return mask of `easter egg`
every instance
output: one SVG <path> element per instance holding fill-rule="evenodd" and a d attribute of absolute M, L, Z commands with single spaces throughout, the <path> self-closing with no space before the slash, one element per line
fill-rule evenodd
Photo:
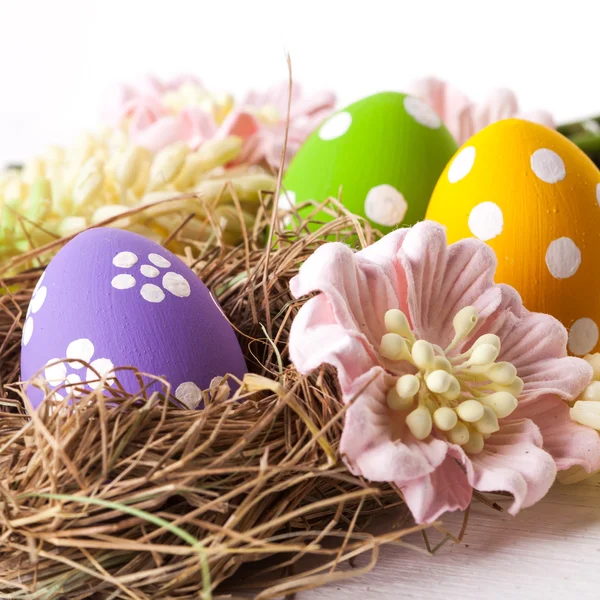
<path fill-rule="evenodd" d="M 387 232 L 400 225 L 409 225 L 423 219 L 431 193 L 440 174 L 458 147 L 439 117 L 429 105 L 415 97 L 393 92 L 386 92 L 367 97 L 336 113 L 323 123 L 302 146 L 291 163 L 283 182 L 284 192 L 280 197 L 279 204 L 281 210 L 289 209 L 290 204 L 298 205 L 308 200 L 320 202 L 331 196 L 340 197 L 343 204 L 350 212 L 367 218 L 380 230 Z M 332 215 L 322 210 L 314 219 L 324 223 L 333 219 Z M 301 217 L 315 210 L 313 205 L 299 210 Z"/>
<path fill-rule="evenodd" d="M 209 388 L 212 378 L 230 373 L 241 379 L 246 371 L 245 361 L 234 331 L 206 286 L 179 258 L 159 245 L 135 233 L 111 228 L 98 228 L 81 233 L 61 249 L 46 268 L 36 287 L 29 305 L 22 336 L 21 367 L 22 380 L 28 381 L 37 376 L 42 378 L 59 399 L 70 393 L 77 394 L 98 387 L 103 376 L 110 385 L 116 385 L 115 376 L 125 390 L 136 394 L 140 389 L 140 382 L 132 370 L 112 368 L 135 366 L 140 372 L 164 378 L 172 387 L 172 392 L 185 406 L 197 406 L 201 398 L 201 390 Z M 45 395 L 36 386 L 28 385 L 27 394 L 36 407 Z M 161 382 L 152 381 L 147 393 L 163 389 Z"/>
<path fill-rule="evenodd" d="M 432 196 L 426 217 L 446 226 L 449 243 L 467 237 L 476 237 L 490 245 L 498 258 L 496 281 L 509 284 L 519 292 L 528 310 L 551 314 L 560 320 L 569 331 L 568 348 L 572 354 L 581 355 L 599 349 L 600 300 L 600 171 L 580 149 L 556 131 L 528 121 L 509 119 L 492 124 L 475 135 L 461 147 L 442 174 Z"/>

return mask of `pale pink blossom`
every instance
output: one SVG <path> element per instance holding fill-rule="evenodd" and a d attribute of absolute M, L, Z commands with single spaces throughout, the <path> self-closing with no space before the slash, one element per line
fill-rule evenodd
<path fill-rule="evenodd" d="M 549 112 L 542 110 L 524 112 L 520 110 L 516 95 L 509 89 L 501 88 L 491 91 L 483 102 L 477 103 L 471 100 L 459 90 L 450 84 L 434 78 L 423 78 L 412 82 L 408 89 L 409 93 L 421 98 L 430 104 L 442 119 L 444 123 L 459 145 L 461 145 L 476 133 L 488 125 L 497 121 L 514 117 L 532 121 L 552 128 L 556 127 L 555 121 Z"/>
<path fill-rule="evenodd" d="M 190 77 L 185 77 L 165 83 L 153 78 L 147 78 L 136 86 L 120 86 L 104 106 L 103 117 L 110 124 L 124 127 L 133 142 L 154 152 L 158 151 L 178 141 L 184 141 L 193 149 L 198 148 L 202 143 L 211 139 L 221 139 L 234 135 L 243 139 L 243 150 L 235 162 L 249 164 L 267 163 L 279 167 L 285 137 L 289 89 L 287 84 L 277 85 L 263 93 L 252 91 L 237 105 L 230 97 L 231 106 L 218 106 L 217 97 L 204 89 L 200 82 Z M 292 89 L 286 156 L 286 166 L 306 139 L 331 112 L 335 105 L 335 95 L 329 92 L 321 92 L 309 97 L 304 96 L 299 85 L 295 83 Z M 195 92 L 189 103 L 175 109 L 166 102 L 167 95 L 179 91 L 183 85 Z"/>
<path fill-rule="evenodd" d="M 567 330 L 554 317 L 527 311 L 513 287 L 494 284 L 496 256 L 486 244 L 470 238 L 448 246 L 443 228 L 432 222 L 422 222 L 409 229 L 398 229 L 359 253 L 340 243 L 326 243 L 307 259 L 289 285 L 295 298 L 319 292 L 302 306 L 293 323 L 290 336 L 290 358 L 303 375 L 326 363 L 335 367 L 344 402 L 348 404 L 339 451 L 352 472 L 373 481 L 394 482 L 400 489 L 417 522 L 431 522 L 446 512 L 468 507 L 474 489 L 484 492 L 501 491 L 512 493 L 511 515 L 543 498 L 554 480 L 557 470 L 579 464 L 589 472 L 600 467 L 600 438 L 596 431 L 570 421 L 568 403 L 577 397 L 591 380 L 592 370 L 586 361 L 566 355 Z M 469 398 L 469 384 L 481 391 L 494 386 L 487 378 L 492 366 L 505 384 L 502 398 L 514 403 L 508 410 L 497 410 L 492 434 L 480 422 L 461 424 L 471 431 L 469 442 L 452 443 L 449 438 L 460 429 L 437 429 L 435 401 L 445 402 L 429 391 L 433 385 L 430 368 L 421 374 L 416 357 L 416 340 L 428 340 L 436 351 L 435 369 L 447 369 L 460 385 L 460 396 L 452 410 Z M 403 412 L 390 404 L 390 393 L 398 388 L 398 378 L 409 373 L 420 378 L 427 415 L 431 411 L 434 425 L 424 434 L 405 418 L 415 406 Z M 387 315 L 400 315 L 399 308 L 407 318 L 406 340 L 411 359 L 390 359 L 389 349 L 384 349 L 383 338 L 390 329 Z M 473 350 L 464 358 L 461 353 L 487 340 L 483 353 L 491 352 L 492 363 L 477 367 Z M 456 315 L 475 315 L 466 330 Z M 460 363 L 470 357 L 476 364 Z M 476 379 L 484 373 L 485 384 Z"/>
<path fill-rule="evenodd" d="M 289 87 L 288 83 L 282 83 L 271 88 L 264 93 L 250 92 L 233 113 L 254 115 L 256 122 L 256 128 L 247 139 L 241 161 L 252 164 L 264 161 L 276 167 L 280 164 L 287 122 Z M 336 98 L 332 92 L 322 91 L 308 97 L 304 95 L 300 84 L 294 84 L 291 91 L 291 100 L 286 155 L 286 166 L 306 139 L 331 113 L 335 106 Z"/>

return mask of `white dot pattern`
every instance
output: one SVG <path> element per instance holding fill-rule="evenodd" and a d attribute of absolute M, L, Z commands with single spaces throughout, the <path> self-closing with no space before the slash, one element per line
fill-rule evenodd
<path fill-rule="evenodd" d="M 278 201 L 278 211 L 283 214 L 281 222 L 284 227 L 290 225 L 293 221 L 293 217 L 290 213 L 290 211 L 296 202 L 296 192 L 289 190 L 280 193 Z"/>
<path fill-rule="evenodd" d="M 66 375 L 66 365 L 61 362 L 56 362 L 60 359 L 52 359 L 46 364 L 50 365 L 45 368 L 44 375 L 49 384 L 54 385 L 58 385 L 64 382 Z"/>
<path fill-rule="evenodd" d="M 330 117 L 321 127 L 318 134 L 319 138 L 326 141 L 338 138 L 345 134 L 352 124 L 352 115 L 348 112 L 344 111 Z"/>
<path fill-rule="evenodd" d="M 143 276 L 150 278 L 154 278 L 158 276 L 160 272 L 159 271 L 155 266 L 145 264 L 141 266 L 140 271 Z"/>
<path fill-rule="evenodd" d="M 32 318 L 28 317 L 25 323 L 23 330 L 23 336 L 22 340 L 24 346 L 27 346 L 33 334 L 34 328 L 34 323 Z"/>
<path fill-rule="evenodd" d="M 134 287 L 136 283 L 135 279 L 132 275 L 128 274 L 119 274 L 112 279 L 111 284 L 113 288 L 120 290 L 128 289 Z"/>
<path fill-rule="evenodd" d="M 543 148 L 535 151 L 532 155 L 530 160 L 531 168 L 536 176 L 541 180 L 549 184 L 553 184 L 563 180 L 566 175 L 565 165 L 561 157 L 555 152 L 549 149 Z"/>
<path fill-rule="evenodd" d="M 186 279 L 179 274 L 172 272 L 168 272 L 163 276 L 162 283 L 163 287 L 175 296 L 183 298 L 189 296 L 191 292 L 190 286 Z"/>
<path fill-rule="evenodd" d="M 469 215 L 468 224 L 470 230 L 474 236 L 483 241 L 487 241 L 496 237 L 502 233 L 504 222 L 502 211 L 498 205 L 490 201 L 486 201 L 474 207 Z"/>
<path fill-rule="evenodd" d="M 89 385 L 92 389 L 96 389 L 101 383 L 101 379 L 107 376 L 113 371 L 114 367 L 113 363 L 109 359 L 103 358 L 94 360 L 91 364 L 92 369 L 88 369 L 86 373 L 86 379 Z M 114 378 L 109 378 L 105 381 L 108 385 L 112 385 Z M 99 373 L 100 379 L 98 377 L 95 372 Z"/>
<path fill-rule="evenodd" d="M 397 225 L 401 223 L 406 213 L 408 206 L 402 193 L 392 186 L 387 184 L 384 184 L 373 187 L 368 193 L 365 199 L 364 208 L 366 216 L 375 223 L 389 227 Z"/>
<path fill-rule="evenodd" d="M 175 397 L 185 406 L 190 409 L 196 409 L 202 400 L 202 392 L 198 386 L 192 381 L 188 381 L 180 384 L 175 391 Z"/>
<path fill-rule="evenodd" d="M 472 146 L 467 146 L 458 153 L 453 160 L 448 170 L 448 179 L 450 183 L 455 183 L 459 181 L 469 174 L 474 164 L 476 156 L 476 149 Z"/>
<path fill-rule="evenodd" d="M 82 387 L 74 387 L 81 383 L 81 378 L 76 374 L 69 374 L 66 378 L 66 383 L 70 385 L 66 390 L 76 396 L 80 396 L 82 392 Z"/>
<path fill-rule="evenodd" d="M 567 237 L 562 237 L 551 242 L 548 247 L 545 258 L 547 266 L 552 276 L 558 279 L 564 279 L 573 276 L 577 271 L 581 263 L 581 252 L 573 240 Z"/>
<path fill-rule="evenodd" d="M 155 253 L 151 253 L 148 257 L 149 261 L 155 265 L 155 266 L 163 268 L 167 268 L 171 266 L 171 263 L 165 258 Z"/>
<path fill-rule="evenodd" d="M 88 338 L 80 338 L 69 343 L 67 347 L 66 356 L 69 359 L 76 360 L 80 360 L 86 363 L 90 363 L 95 350 L 93 343 Z M 84 365 L 79 362 L 70 363 L 73 369 L 81 369 Z"/>
<path fill-rule="evenodd" d="M 47 286 L 42 286 L 34 294 L 32 298 L 30 306 L 31 310 L 34 314 L 38 312 L 44 303 L 46 299 L 47 293 Z"/>
<path fill-rule="evenodd" d="M 163 290 L 159 287 L 153 284 L 144 284 L 140 291 L 142 297 L 149 302 L 154 303 L 159 303 L 163 301 L 165 297 Z"/>
<path fill-rule="evenodd" d="M 599 332 L 597 324 L 590 318 L 585 317 L 579 319 L 574 322 L 570 329 L 568 339 L 568 347 L 571 353 L 578 356 L 582 356 L 589 353 L 594 349 L 598 342 Z"/>
<path fill-rule="evenodd" d="M 404 106 L 407 113 L 417 122 L 422 125 L 431 129 L 437 129 L 441 126 L 442 122 L 439 116 L 429 104 L 421 99 L 411 96 L 406 96 L 404 99 Z"/>
<path fill-rule="evenodd" d="M 33 293 L 35 295 L 41 286 L 46 275 L 46 271 L 45 270 L 42 274 L 35 287 Z"/>
<path fill-rule="evenodd" d="M 600 183 L 598 183 L 596 187 L 596 200 L 599 205 L 600 205 Z"/>
<path fill-rule="evenodd" d="M 131 267 L 137 263 L 138 259 L 137 255 L 132 252 L 126 251 L 122 251 L 117 254 L 113 259 L 113 265 L 120 268 L 127 268 Z"/>

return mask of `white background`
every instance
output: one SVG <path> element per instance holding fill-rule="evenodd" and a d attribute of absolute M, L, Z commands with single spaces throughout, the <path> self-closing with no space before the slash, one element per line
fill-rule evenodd
<path fill-rule="evenodd" d="M 291 53 L 295 79 L 309 89 L 330 88 L 337 92 L 342 104 L 384 89 L 401 90 L 411 78 L 434 74 L 452 81 L 475 98 L 482 98 L 491 87 L 510 86 L 518 92 L 523 109 L 547 108 L 561 121 L 600 113 L 600 2 L 596 0 L 437 0 L 273 0 L 0 0 L 0 163 L 26 158 L 51 143 L 68 142 L 80 131 L 96 127 L 101 98 L 111 84 L 153 73 L 163 77 L 188 72 L 198 75 L 210 89 L 242 93 L 250 87 L 262 88 L 287 77 L 285 52 Z"/>

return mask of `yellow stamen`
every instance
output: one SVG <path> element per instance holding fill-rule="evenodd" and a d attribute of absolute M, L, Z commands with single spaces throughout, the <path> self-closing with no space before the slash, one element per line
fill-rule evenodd
<path fill-rule="evenodd" d="M 484 408 L 478 400 L 471 399 L 463 401 L 456 409 L 458 416 L 464 421 L 470 423 L 475 422 L 482 418 L 484 414 Z"/>
<path fill-rule="evenodd" d="M 424 340 L 418 340 L 413 344 L 412 351 L 412 357 L 416 366 L 421 369 L 428 369 L 432 366 L 434 358 L 434 350 L 432 344 Z"/>
<path fill-rule="evenodd" d="M 433 421 L 438 429 L 445 431 L 449 431 L 453 429 L 458 423 L 458 419 L 456 414 L 451 408 L 447 407 L 440 407 L 434 412 L 433 417 Z"/>
<path fill-rule="evenodd" d="M 497 392 L 493 394 L 479 398 L 479 401 L 487 407 L 491 408 L 499 418 L 504 418 L 510 415 L 517 407 L 518 403 L 516 398 L 507 392 Z"/>
<path fill-rule="evenodd" d="M 382 338 L 380 348 L 380 353 L 383 357 L 393 361 L 406 360 L 411 357 L 405 340 L 406 339 L 395 333 L 387 333 Z"/>
<path fill-rule="evenodd" d="M 386 330 L 390 333 L 395 333 L 406 338 L 412 342 L 414 342 L 414 336 L 411 330 L 407 319 L 404 313 L 398 309 L 390 309 L 385 314 L 385 324 Z"/>
<path fill-rule="evenodd" d="M 500 338 L 494 334 L 484 334 L 474 341 L 469 348 L 460 354 L 447 354 L 447 352 L 463 343 L 476 327 L 478 320 L 477 310 L 473 307 L 465 307 L 453 319 L 455 336 L 446 350 L 425 340 L 417 339 L 411 330 L 406 315 L 396 308 L 385 313 L 386 333 L 382 336 L 380 348 L 381 356 L 391 361 L 406 361 L 418 371 L 414 374 L 404 374 L 398 377 L 394 386 L 387 394 L 387 405 L 394 410 L 405 412 L 404 421 L 414 437 L 420 440 L 430 436 L 435 426 L 437 437 L 444 436 L 449 442 L 460 445 L 470 454 L 481 452 L 486 439 L 499 430 L 499 420 L 511 414 L 517 408 L 517 398 L 523 388 L 523 381 L 518 377 L 516 368 L 508 362 L 496 362 L 501 350 Z M 593 387 L 588 390 L 588 397 L 595 396 Z M 387 366 L 391 372 L 397 367 Z M 600 399 L 600 381 L 598 391 Z"/>
<path fill-rule="evenodd" d="M 477 431 L 472 430 L 470 431 L 469 440 L 463 445 L 463 449 L 469 454 L 478 454 L 483 450 L 484 446 L 484 439 L 481 433 Z"/>
<path fill-rule="evenodd" d="M 422 440 L 429 436 L 432 430 L 432 418 L 428 409 L 424 407 L 420 406 L 412 411 L 406 418 L 406 423 L 411 432 L 416 439 Z"/>

